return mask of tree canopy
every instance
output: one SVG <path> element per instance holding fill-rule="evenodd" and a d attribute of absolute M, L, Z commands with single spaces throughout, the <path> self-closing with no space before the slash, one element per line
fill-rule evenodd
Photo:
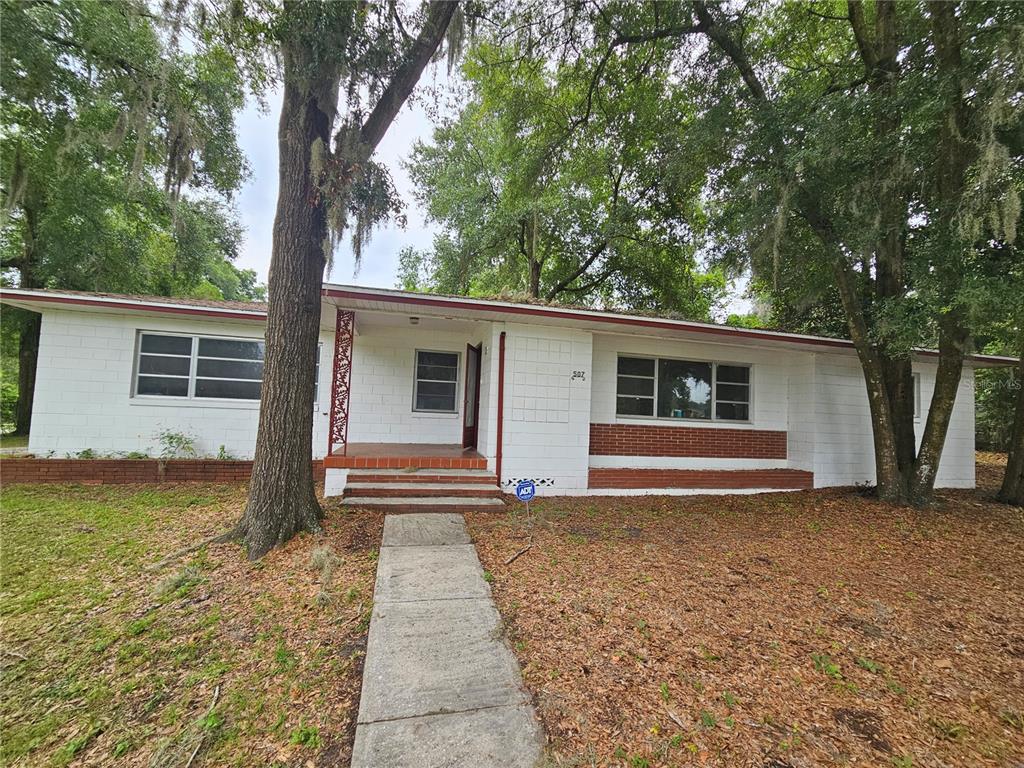
<path fill-rule="evenodd" d="M 159 18 L 142 2 L 57 4 L 5 2 L 0 50 L 0 78 L 4 136 L 0 156 L 5 220 L 0 235 L 0 255 L 5 273 L 23 287 L 50 287 L 243 298 L 259 294 L 254 273 L 239 271 L 231 263 L 237 255 L 242 232 L 229 201 L 249 172 L 236 138 L 235 113 L 244 105 L 245 87 L 234 59 L 222 44 L 194 45 L 188 54 L 180 43 L 180 21 Z"/>
<path fill-rule="evenodd" d="M 678 139 L 694 119 L 687 95 L 672 86 L 668 67 L 653 65 L 643 51 L 624 57 L 605 69 L 601 99 L 585 100 L 591 74 L 583 62 L 555 59 L 497 36 L 480 37 L 462 64 L 464 108 L 437 128 L 430 143 L 417 143 L 409 167 L 427 213 L 444 227 L 430 253 L 403 252 L 403 280 L 406 285 L 453 293 L 522 293 L 538 299 L 623 306 L 706 318 L 724 295 L 726 281 L 719 271 L 702 271 L 696 253 L 696 235 L 705 223 L 698 193 L 705 181 L 704 170 L 678 162 Z"/>

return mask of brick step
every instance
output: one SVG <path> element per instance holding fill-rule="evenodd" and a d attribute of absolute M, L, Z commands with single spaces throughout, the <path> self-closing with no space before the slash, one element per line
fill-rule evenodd
<path fill-rule="evenodd" d="M 485 470 L 448 470 L 429 469 L 425 470 L 390 470 L 362 471 L 350 470 L 348 477 L 349 483 L 368 483 L 383 484 L 398 483 L 403 484 L 416 483 L 439 484 L 470 484 L 497 485 L 497 479 L 494 474 Z"/>
<path fill-rule="evenodd" d="M 478 470 L 487 470 L 487 459 L 480 457 L 395 456 L 384 457 L 364 456 L 346 456 L 330 455 L 323 459 L 325 468 L 339 468 L 381 470 L 390 470 L 410 468 L 415 469 Z"/>
<path fill-rule="evenodd" d="M 407 483 L 393 482 L 378 483 L 348 482 L 344 490 L 344 497 L 451 497 L 484 498 L 500 498 L 501 492 L 496 486 L 477 483 L 458 484 L 452 483 L 431 483 L 411 482 Z"/>
<path fill-rule="evenodd" d="M 391 513 L 412 512 L 451 512 L 462 513 L 472 511 L 502 511 L 507 507 L 502 499 L 494 498 L 434 497 L 348 497 L 342 499 L 341 505 Z"/>

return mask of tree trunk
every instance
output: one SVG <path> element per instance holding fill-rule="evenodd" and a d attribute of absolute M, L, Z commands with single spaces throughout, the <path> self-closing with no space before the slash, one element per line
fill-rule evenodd
<path fill-rule="evenodd" d="M 302 530 L 318 531 L 323 514 L 315 495 L 312 470 L 312 432 L 315 356 L 319 327 L 323 272 L 330 245 L 326 201 L 321 191 L 321 178 L 313 178 L 315 153 L 328 158 L 342 66 L 311 61 L 314 46 L 330 46 L 338 41 L 317 39 L 316 27 L 296 34 L 282 45 L 284 64 L 284 94 L 279 129 L 279 196 L 273 231 L 272 254 L 268 280 L 268 307 L 265 360 L 258 433 L 248 503 L 233 534 L 244 541 L 250 559 L 256 559 Z M 342 147 L 332 161 L 347 174 L 372 155 L 442 41 L 458 3 L 432 0 L 421 29 L 360 130 L 356 147 Z"/>
<path fill-rule="evenodd" d="M 1020 361 L 1017 368 L 1016 383 L 1018 387 L 1016 394 L 1014 417 L 1010 438 L 1007 467 L 998 497 L 1003 502 L 1024 506 L 1024 337 L 1019 350 Z"/>
<path fill-rule="evenodd" d="M 18 398 L 16 410 L 16 424 L 15 435 L 28 435 L 30 430 L 38 356 L 41 325 L 41 315 L 33 312 L 26 312 L 27 317 L 23 321 L 19 343 L 18 364 Z"/>
<path fill-rule="evenodd" d="M 908 488 L 907 475 L 901 472 L 897 431 L 893 418 L 892 405 L 882 357 L 871 341 L 856 285 L 856 275 L 841 255 L 836 257 L 833 270 L 853 343 L 861 363 L 868 397 L 871 420 L 876 476 L 876 492 L 880 499 L 894 503 L 902 503 L 906 500 Z"/>
<path fill-rule="evenodd" d="M 314 83 L 300 76 L 307 70 L 306 52 L 284 48 L 284 92 L 279 128 L 279 195 L 273 230 L 271 265 L 269 269 L 265 359 L 257 440 L 247 507 L 235 533 L 244 541 L 249 558 L 255 560 L 300 531 L 318 531 L 323 514 L 315 495 L 312 470 L 312 428 L 314 393 L 314 364 L 321 311 L 321 292 L 328 232 L 326 206 L 310 167 L 315 142 L 329 148 L 336 102 L 316 99 L 318 94 L 338 93 L 338 72 L 320 71 Z"/>
<path fill-rule="evenodd" d="M 934 490 L 935 481 L 948 430 L 949 423 L 962 374 L 965 352 L 970 335 L 965 331 L 957 318 L 951 317 L 946 319 L 939 337 L 939 362 L 933 395 L 930 402 L 922 442 L 915 461 L 909 499 L 916 504 L 923 504 L 930 501 Z"/>

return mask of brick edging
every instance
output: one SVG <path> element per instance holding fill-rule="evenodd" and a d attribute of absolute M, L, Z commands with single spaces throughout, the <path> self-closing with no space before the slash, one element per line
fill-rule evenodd
<path fill-rule="evenodd" d="M 156 459 L 76 459 L 0 458 L 0 483 L 56 483 L 123 484 L 175 482 L 235 483 L 248 481 L 252 471 L 253 462 L 249 460 L 173 459 L 164 461 Z M 322 461 L 314 461 L 314 477 L 322 481 L 324 473 Z"/>
<path fill-rule="evenodd" d="M 813 489 L 813 472 L 791 469 L 709 470 L 638 469 L 634 468 L 590 468 L 589 473 L 588 488 L 625 489 L 648 489 L 671 488 L 700 489 L 726 489 L 731 490 L 756 488 L 787 489 Z"/>
<path fill-rule="evenodd" d="M 666 425 L 591 423 L 590 428 L 590 455 L 665 457 L 731 458 L 787 459 L 787 431 Z"/>

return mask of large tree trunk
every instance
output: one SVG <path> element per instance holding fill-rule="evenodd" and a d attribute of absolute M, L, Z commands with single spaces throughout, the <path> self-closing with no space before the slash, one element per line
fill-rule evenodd
<path fill-rule="evenodd" d="M 325 256 L 329 249 L 327 210 L 319 175 L 329 159 L 350 179 L 338 193 L 345 196 L 356 168 L 370 157 L 412 91 L 443 38 L 458 3 L 433 0 L 427 11 L 424 25 L 361 128 L 355 146 L 341 146 L 336 157 L 330 158 L 331 133 L 336 110 L 341 67 L 312 61 L 313 46 L 336 45 L 338 41 L 317 39 L 317 29 L 300 30 L 282 46 L 284 63 L 284 96 L 279 127 L 279 199 L 275 218 L 268 286 L 269 301 L 266 334 L 266 352 L 256 450 L 247 507 L 234 533 L 244 541 L 250 559 L 256 559 L 302 530 L 318 531 L 323 514 L 315 495 L 312 470 L 312 430 L 315 356 L 321 307 L 321 293 Z"/>
<path fill-rule="evenodd" d="M 1024 506 L 1024 337 L 1022 337 L 1019 351 L 1020 361 L 1017 368 L 1016 383 L 1018 387 L 1016 394 L 1013 425 L 1011 430 L 1007 466 L 998 498 L 1003 502 Z"/>
<path fill-rule="evenodd" d="M 325 204 L 311 170 L 314 143 L 329 147 L 337 103 L 330 97 L 318 99 L 318 95 L 337 93 L 339 78 L 337 72 L 322 71 L 313 83 L 303 76 L 308 68 L 305 52 L 286 49 L 284 53 L 284 92 L 279 128 L 279 195 L 273 230 L 272 255 L 269 272 L 265 359 L 256 450 L 247 507 L 235 533 L 245 542 L 249 559 L 256 559 L 302 530 L 318 530 L 323 515 L 315 494 L 312 471 L 312 427 L 314 392 L 314 362 L 319 330 L 322 279 L 329 236 Z"/>
<path fill-rule="evenodd" d="M 949 317 L 945 321 L 940 332 L 939 345 L 939 362 L 933 394 L 930 404 L 920 447 L 915 461 L 909 500 L 916 504 L 924 504 L 931 500 L 935 482 L 962 373 L 966 347 L 969 342 L 969 336 L 956 317 Z"/>
<path fill-rule="evenodd" d="M 28 435 L 30 430 L 38 356 L 41 326 L 41 314 L 26 312 L 19 342 L 18 365 L 18 398 L 16 410 L 16 424 L 15 435 Z"/>

